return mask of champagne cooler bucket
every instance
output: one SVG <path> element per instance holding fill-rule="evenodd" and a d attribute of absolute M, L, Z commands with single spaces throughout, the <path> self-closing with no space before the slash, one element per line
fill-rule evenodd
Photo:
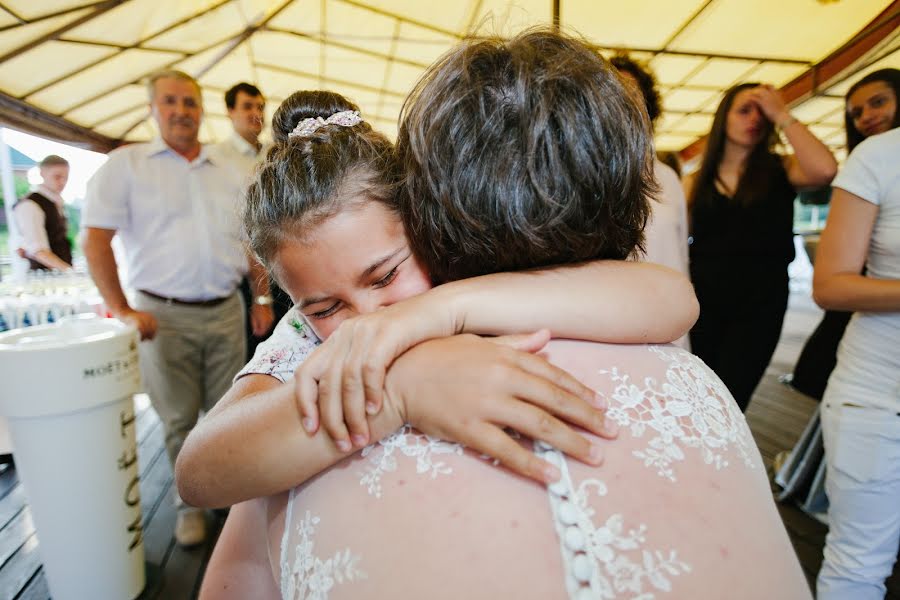
<path fill-rule="evenodd" d="M 53 324 L 0 333 L 0 414 L 8 419 L 17 471 L 24 487 L 37 532 L 40 553 L 53 600 L 129 600 L 139 596 L 145 585 L 145 574 L 133 397 L 139 387 L 138 336 L 133 328 L 113 319 L 70 317 Z"/>

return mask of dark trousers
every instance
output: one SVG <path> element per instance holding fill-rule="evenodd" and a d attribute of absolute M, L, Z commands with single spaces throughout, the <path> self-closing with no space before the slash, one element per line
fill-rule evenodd
<path fill-rule="evenodd" d="M 245 325 L 247 344 L 247 353 L 246 357 L 248 361 L 252 358 L 257 346 L 271 335 L 272 330 L 260 337 L 254 336 L 252 332 L 252 326 L 250 318 L 250 311 L 253 304 L 252 293 L 249 283 L 249 280 L 245 277 L 242 281 L 240 287 L 240 292 L 244 299 L 247 310 Z M 271 293 L 273 300 L 273 305 L 274 319 L 273 328 L 284 316 L 293 304 L 288 294 L 271 281 Z"/>
<path fill-rule="evenodd" d="M 853 313 L 848 312 L 828 310 L 814 331 L 807 340 L 795 365 L 791 385 L 799 391 L 817 400 L 821 400 L 831 373 L 836 364 L 838 346 Z"/>
<path fill-rule="evenodd" d="M 690 267 L 700 307 L 700 317 L 690 333 L 692 351 L 699 357 L 720 377 L 734 397 L 741 410 L 745 410 L 773 355 L 779 339 L 789 294 L 786 265 L 736 261 L 726 264 L 720 261 L 710 264 L 695 260 Z"/>

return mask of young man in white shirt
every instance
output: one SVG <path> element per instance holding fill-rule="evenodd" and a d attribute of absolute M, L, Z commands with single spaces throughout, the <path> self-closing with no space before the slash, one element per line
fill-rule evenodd
<path fill-rule="evenodd" d="M 228 116 L 232 123 L 233 134 L 215 147 L 217 152 L 222 152 L 228 159 L 238 162 L 248 175 L 252 174 L 255 165 L 264 155 L 264 145 L 259 139 L 264 127 L 266 99 L 257 86 L 241 81 L 227 90 L 224 97 Z"/>
<path fill-rule="evenodd" d="M 224 97 L 227 111 L 233 127 L 233 133 L 226 139 L 215 145 L 213 150 L 225 159 L 236 165 L 249 180 L 253 175 L 256 165 L 264 158 L 267 147 L 260 139 L 265 123 L 265 113 L 266 99 L 260 89 L 254 85 L 246 82 L 239 82 L 226 91 Z M 274 322 L 278 322 L 291 307 L 292 303 L 286 293 L 273 284 L 269 295 L 256 296 L 252 293 L 249 281 L 245 278 L 241 285 L 241 293 L 248 308 L 248 317 L 246 326 L 247 346 L 247 361 L 252 357 L 258 344 L 270 336 L 271 328 L 253 316 L 257 313 L 256 306 L 271 306 L 274 314 Z"/>
<path fill-rule="evenodd" d="M 61 194 L 67 183 L 69 175 L 69 163 L 62 157 L 55 155 L 48 155 L 39 164 L 42 183 L 17 202 L 13 210 L 17 227 L 22 238 L 20 254 L 29 261 L 31 270 L 52 270 L 67 271 L 72 269 L 72 251 L 71 242 L 67 235 L 68 224 L 64 210 L 64 202 Z"/>

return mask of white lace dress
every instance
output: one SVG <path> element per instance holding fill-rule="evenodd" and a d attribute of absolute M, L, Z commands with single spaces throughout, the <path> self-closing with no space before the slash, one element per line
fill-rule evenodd
<path fill-rule="evenodd" d="M 555 340 L 546 350 L 550 360 L 573 373 L 604 396 L 622 432 L 618 440 L 603 444 L 607 459 L 601 468 L 582 464 L 539 442 L 532 450 L 561 468 L 562 481 L 547 487 L 520 478 L 459 445 L 426 436 L 407 426 L 269 504 L 271 520 L 285 525 L 278 539 L 271 535 L 270 550 L 284 599 L 391 598 L 631 598 L 809 598 L 809 593 L 773 503 L 762 464 L 745 420 L 720 380 L 695 356 L 670 346 L 619 346 Z M 293 331 L 294 347 L 280 346 L 281 357 L 303 357 L 316 342 Z M 268 368 L 268 374 L 292 373 L 295 365 L 272 370 L 271 351 L 263 348 L 248 368 Z"/>

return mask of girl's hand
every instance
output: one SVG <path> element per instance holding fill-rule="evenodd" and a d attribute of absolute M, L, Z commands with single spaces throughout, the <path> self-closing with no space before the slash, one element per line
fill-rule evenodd
<path fill-rule="evenodd" d="M 457 329 L 452 310 L 430 293 L 426 293 L 371 313 L 346 320 L 337 329 L 295 372 L 296 396 L 304 427 L 310 433 L 317 431 L 320 422 L 340 450 L 348 451 L 353 447 L 363 447 L 370 442 L 366 416 L 377 414 L 381 409 L 385 375 L 388 368 L 396 358 L 415 345 L 433 338 L 453 335 Z"/>
<path fill-rule="evenodd" d="M 777 125 L 788 115 L 788 111 L 779 91 L 773 86 L 768 84 L 764 84 L 751 89 L 750 95 L 753 100 L 758 106 L 768 120 Z"/>
<path fill-rule="evenodd" d="M 428 341 L 414 347 L 396 361 L 387 375 L 385 391 L 389 402 L 395 403 L 407 422 L 426 434 L 457 442 L 496 459 L 514 472 L 543 483 L 555 481 L 559 478 L 559 470 L 519 444 L 505 431 L 507 427 L 536 440 L 541 440 L 584 462 L 596 465 L 602 461 L 601 448 L 571 427 L 570 422 L 602 437 L 613 438 L 618 434 L 615 422 L 605 420 L 601 402 L 595 392 L 570 375 L 535 354 L 549 339 L 549 331 L 544 330 L 528 336 L 510 336 L 489 339 L 470 335 L 460 335 Z"/>

